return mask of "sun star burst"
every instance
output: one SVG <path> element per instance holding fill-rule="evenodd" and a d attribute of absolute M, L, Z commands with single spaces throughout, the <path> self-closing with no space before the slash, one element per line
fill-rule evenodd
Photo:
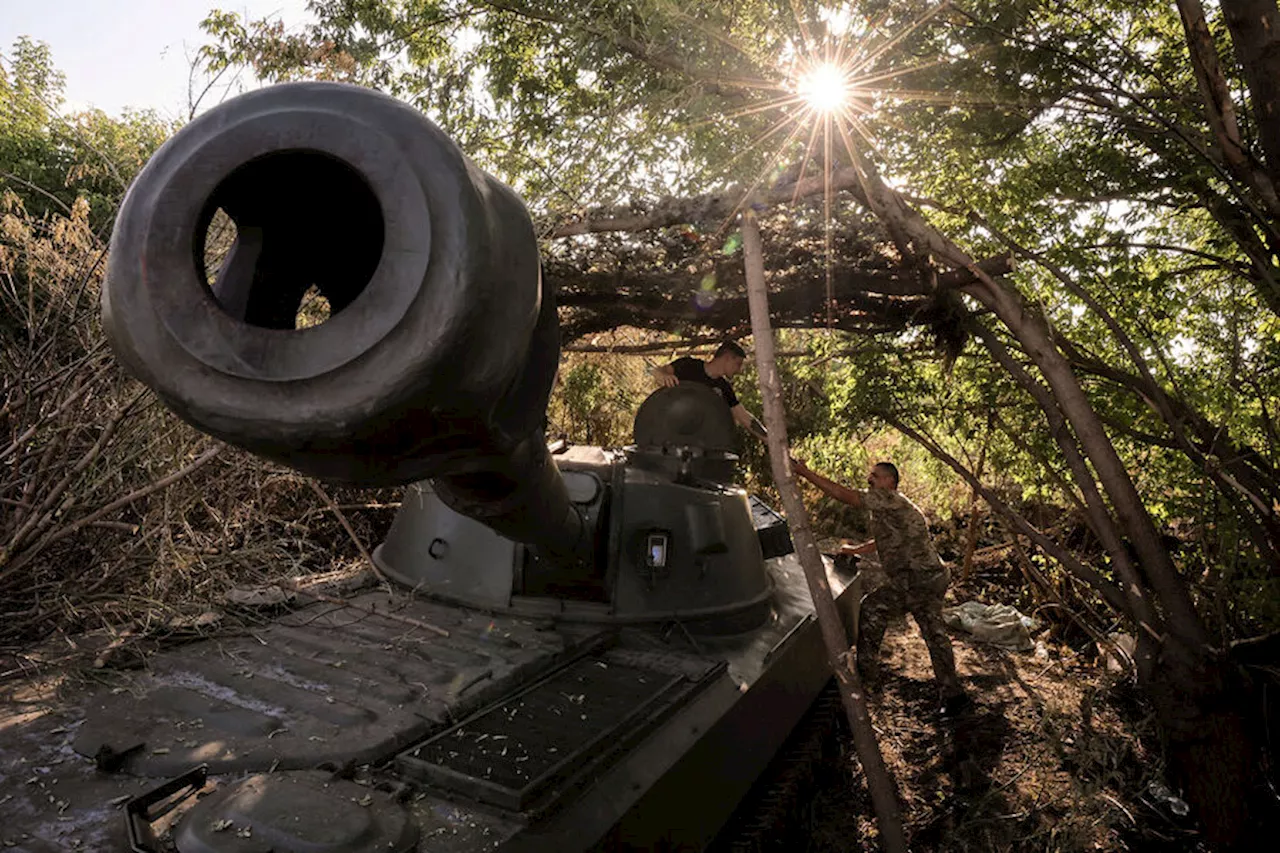
<path fill-rule="evenodd" d="M 796 91 L 813 110 L 820 113 L 829 113 L 839 110 L 845 103 L 848 97 L 850 88 L 844 70 L 829 61 L 815 66 L 802 75 L 797 82 Z"/>

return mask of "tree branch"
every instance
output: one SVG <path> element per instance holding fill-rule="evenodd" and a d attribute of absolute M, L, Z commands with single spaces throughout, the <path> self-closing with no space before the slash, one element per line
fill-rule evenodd
<path fill-rule="evenodd" d="M 575 221 L 563 223 L 551 229 L 549 237 L 553 239 L 589 233 L 612 232 L 635 232 L 681 224 L 728 220 L 740 209 L 754 209 L 791 203 L 795 200 L 823 193 L 829 187 L 822 174 L 801 180 L 753 190 L 746 186 L 738 185 L 722 191 L 684 199 L 666 199 L 645 210 L 625 210 L 607 207 L 589 211 Z M 865 206 L 856 172 L 852 167 L 838 170 L 830 176 L 830 191 L 848 191 Z"/>

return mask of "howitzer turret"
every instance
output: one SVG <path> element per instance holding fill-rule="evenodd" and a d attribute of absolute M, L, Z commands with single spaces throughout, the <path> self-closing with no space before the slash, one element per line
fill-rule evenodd
<path fill-rule="evenodd" d="M 103 300 L 105 328 L 120 361 L 198 429 L 319 478 L 362 485 L 408 485 L 387 540 L 372 555 L 382 572 L 420 595 L 372 591 L 347 604 L 363 614 L 338 625 L 327 611 L 159 654 L 129 687 L 84 696 L 73 748 L 106 769 L 169 780 L 125 804 L 130 850 L 149 850 L 150 821 L 211 776 L 252 773 L 191 805 L 172 836 L 179 853 L 240 850 L 246 839 L 277 851 L 540 850 L 705 845 L 718 831 L 830 676 L 804 581 L 780 518 L 736 485 L 735 426 L 716 391 L 690 383 L 655 391 L 637 411 L 632 446 L 548 448 L 542 427 L 560 353 L 554 297 L 544 286 L 531 219 L 515 193 L 478 169 L 423 115 L 383 95 L 346 85 L 309 83 L 274 87 L 234 99 L 194 120 L 161 148 L 132 185 L 117 221 Z M 206 235 L 220 211 L 235 224 L 235 242 L 214 275 L 205 273 Z M 298 327 L 304 298 L 314 288 L 330 305 L 325 322 Z M 316 766 L 358 767 L 368 788 L 320 774 Z M 857 602 L 857 588 L 831 573 L 827 580 L 845 608 Z"/>
<path fill-rule="evenodd" d="M 636 415 L 636 445 L 627 452 L 575 452 L 553 463 L 541 428 L 560 353 L 554 296 L 540 278 L 538 249 L 529 215 L 512 191 L 474 166 L 440 130 L 419 113 L 392 99 L 357 87 L 317 83 L 269 88 L 238 99 L 195 120 L 161 148 L 132 186 L 119 215 L 103 298 L 106 331 L 119 358 L 183 418 L 208 433 L 319 478 L 365 485 L 416 483 L 387 543 L 374 552 L 386 573 L 429 592 L 479 607 L 541 610 L 549 598 L 610 605 L 567 608 L 587 617 L 639 621 L 679 616 L 700 630 L 741 631 L 768 617 L 770 590 L 745 493 L 734 486 L 733 423 L 723 402 L 706 386 L 686 385 L 653 394 Z M 219 209 L 235 223 L 235 241 L 214 277 L 205 277 L 206 232 Z M 329 301 L 330 317 L 318 325 L 295 329 L 304 295 L 313 288 Z"/>

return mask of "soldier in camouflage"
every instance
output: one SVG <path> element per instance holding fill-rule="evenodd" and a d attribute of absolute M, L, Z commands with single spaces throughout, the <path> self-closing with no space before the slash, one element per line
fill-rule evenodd
<path fill-rule="evenodd" d="M 968 698 L 960 684 L 955 667 L 954 655 L 941 612 L 950 574 L 933 547 L 924 516 L 914 504 L 898 491 L 899 472 L 892 463 L 878 462 L 868 474 L 868 490 L 849 489 L 809 470 L 804 464 L 792 458 L 793 470 L 829 496 L 852 506 L 868 508 L 873 541 L 843 550 L 856 554 L 876 552 L 889 581 L 866 596 L 862 601 L 858 629 L 857 666 L 864 683 L 871 687 L 878 681 L 880 648 L 889 622 L 909 612 L 914 617 L 929 651 L 935 677 L 941 691 L 943 713 L 955 713 L 968 705 Z"/>

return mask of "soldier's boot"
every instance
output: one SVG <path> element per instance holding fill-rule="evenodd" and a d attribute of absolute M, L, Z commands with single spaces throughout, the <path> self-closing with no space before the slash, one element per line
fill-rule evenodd
<path fill-rule="evenodd" d="M 954 654 L 948 639 L 944 637 L 940 644 L 936 639 L 932 641 L 926 641 L 934 673 L 935 679 L 944 702 L 947 698 L 965 695 L 965 691 L 960 682 L 955 666 Z"/>
<path fill-rule="evenodd" d="M 963 715 L 972 708 L 972 699 L 964 691 L 948 696 L 944 694 L 939 707 L 939 714 L 944 718 L 953 719 Z"/>

